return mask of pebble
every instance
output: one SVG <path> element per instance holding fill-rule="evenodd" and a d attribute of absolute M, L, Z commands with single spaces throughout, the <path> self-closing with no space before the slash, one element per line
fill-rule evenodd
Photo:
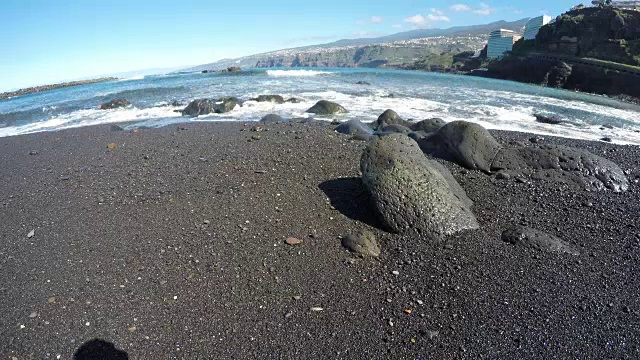
<path fill-rule="evenodd" d="M 27 235 L 27 238 L 32 238 L 35 234 L 35 230 L 31 230 Z"/>
<path fill-rule="evenodd" d="M 302 296 L 297 295 L 292 297 L 294 298 L 292 299 L 297 300 L 301 300 L 302 298 Z"/>
<path fill-rule="evenodd" d="M 38 315 L 38 313 L 36 312 L 31 312 L 29 316 L 29 318 L 36 318 Z"/>
<path fill-rule="evenodd" d="M 128 330 L 130 332 L 134 332 L 138 329 L 137 328 L 136 326 L 131 326 L 133 327 L 129 327 Z"/>
<path fill-rule="evenodd" d="M 37 155 L 40 153 L 36 150 L 33 150 L 29 152 L 29 155 Z"/>
<path fill-rule="evenodd" d="M 311 310 L 313 312 L 319 312 L 325 310 L 321 307 L 312 307 Z"/>
<path fill-rule="evenodd" d="M 56 297 L 49 297 L 47 300 L 48 303 L 55 303 L 56 301 Z"/>
<path fill-rule="evenodd" d="M 289 312 L 285 314 L 285 318 L 290 318 L 293 314 L 290 312 Z"/>
<path fill-rule="evenodd" d="M 399 271 L 395 270 L 391 272 L 393 273 L 392 274 L 397 276 L 400 275 Z"/>
<path fill-rule="evenodd" d="M 296 238 L 290 237 L 285 240 L 286 244 L 293 246 L 302 244 L 304 242 L 301 240 Z"/>

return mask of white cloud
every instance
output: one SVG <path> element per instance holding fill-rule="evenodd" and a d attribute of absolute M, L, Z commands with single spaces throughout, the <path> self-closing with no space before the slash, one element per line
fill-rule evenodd
<path fill-rule="evenodd" d="M 461 12 L 465 12 L 473 10 L 468 5 L 462 4 L 455 4 L 450 7 L 450 8 L 452 11 Z"/>
<path fill-rule="evenodd" d="M 432 11 L 430 12 L 434 15 L 441 16 L 445 14 L 442 11 L 438 9 L 433 8 L 429 10 Z"/>
<path fill-rule="evenodd" d="M 482 15 L 488 15 L 492 14 L 495 10 L 496 9 L 492 8 L 487 4 L 483 2 L 481 3 L 480 4 L 480 8 L 472 11 L 474 13 Z"/>
<path fill-rule="evenodd" d="M 382 17 L 378 16 L 372 16 L 370 20 L 371 23 L 378 24 L 383 22 L 383 21 Z"/>
<path fill-rule="evenodd" d="M 422 15 L 418 14 L 404 19 L 405 22 L 417 25 L 425 24 L 426 20 Z"/>
<path fill-rule="evenodd" d="M 428 14 L 427 17 L 427 18 L 429 21 L 433 21 L 450 22 L 450 20 L 447 16 L 441 15 L 432 14 Z"/>

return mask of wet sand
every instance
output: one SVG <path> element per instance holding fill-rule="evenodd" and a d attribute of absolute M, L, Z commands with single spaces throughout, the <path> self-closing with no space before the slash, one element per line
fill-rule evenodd
<path fill-rule="evenodd" d="M 454 235 L 438 245 L 419 238 L 389 234 L 380 229 L 359 179 L 359 159 L 365 144 L 334 132 L 327 123 L 259 125 L 267 131 L 254 132 L 242 123 L 192 123 L 134 132 L 112 131 L 108 125 L 5 138 L 0 138 L 0 357 L 10 359 L 69 358 L 85 343 L 96 338 L 108 341 L 134 359 L 176 358 L 407 359 L 510 358 L 640 358 L 640 280 L 640 234 L 639 147 L 545 137 L 544 143 L 581 147 L 618 163 L 623 170 L 629 169 L 630 190 L 622 194 L 576 191 L 555 183 L 517 183 L 445 163 L 473 201 L 481 229 Z M 511 246 L 499 238 L 504 228 L 521 223 L 557 235 L 579 249 L 582 255 L 552 254 Z M 341 247 L 340 236 L 366 228 L 376 234 L 383 250 L 380 259 L 360 259 Z M 531 134 L 492 132 L 501 143 L 528 142 Z M 284 242 L 290 236 L 304 241 L 292 247 Z"/>

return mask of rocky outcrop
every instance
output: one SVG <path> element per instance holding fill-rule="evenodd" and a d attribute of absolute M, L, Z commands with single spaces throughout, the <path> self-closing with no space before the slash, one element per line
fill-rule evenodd
<path fill-rule="evenodd" d="M 260 122 L 266 124 L 276 124 L 283 123 L 291 121 L 286 119 L 276 114 L 269 114 L 261 118 Z"/>
<path fill-rule="evenodd" d="M 443 126 L 437 131 L 431 135 L 420 140 L 420 146 L 424 152 L 432 156 L 446 160 L 455 162 L 468 169 L 475 170 L 480 170 L 486 172 L 491 172 L 491 165 L 498 151 L 502 148 L 489 132 L 481 126 L 474 123 L 462 121 L 454 121 Z"/>
<path fill-rule="evenodd" d="M 115 99 L 103 104 L 100 107 L 101 110 L 105 110 L 118 108 L 125 107 L 131 105 L 131 104 L 128 100 L 124 99 Z"/>
<path fill-rule="evenodd" d="M 460 189 L 453 190 L 441 172 L 442 168 L 436 166 L 424 155 L 415 141 L 403 135 L 393 134 L 386 136 L 373 138 L 364 151 L 361 160 L 362 181 L 369 192 L 374 208 L 385 227 L 392 232 L 401 233 L 417 233 L 429 238 L 434 239 L 468 229 L 478 229 L 478 224 L 468 205 L 468 197 L 461 198 Z"/>
<path fill-rule="evenodd" d="M 336 114 L 347 113 L 346 109 L 340 105 L 334 102 L 323 100 L 319 101 L 312 107 L 305 112 L 312 113 L 318 115 L 332 115 Z"/>
<path fill-rule="evenodd" d="M 212 113 L 225 113 L 233 110 L 235 106 L 239 104 L 239 100 L 234 97 L 226 97 L 215 100 L 211 99 L 201 99 L 195 100 L 189 103 L 187 107 L 182 111 L 182 116 L 195 116 L 204 115 Z"/>
<path fill-rule="evenodd" d="M 104 82 L 119 80 L 114 77 L 105 77 L 102 78 L 87 80 L 69 82 L 47 85 L 26 88 L 14 91 L 0 93 L 0 99 L 6 99 L 24 95 L 68 87 L 90 84 Z"/>
<path fill-rule="evenodd" d="M 283 104 L 285 101 L 283 97 L 279 95 L 261 95 L 255 100 L 258 102 L 269 102 L 279 104 Z"/>
<path fill-rule="evenodd" d="M 629 182 L 623 171 L 613 162 L 583 150 L 556 146 L 540 146 L 538 147 L 506 148 L 500 150 L 491 165 L 491 170 L 506 173 L 513 177 L 528 178 L 539 180 L 564 183 L 579 189 L 583 189 L 591 191 L 599 191 L 607 189 L 617 192 L 627 191 L 629 187 Z"/>
<path fill-rule="evenodd" d="M 579 255 L 580 253 L 568 243 L 557 237 L 532 228 L 521 226 L 515 226 L 505 230 L 502 234 L 502 239 L 503 241 L 514 245 L 546 252 L 565 253 L 573 255 Z"/>

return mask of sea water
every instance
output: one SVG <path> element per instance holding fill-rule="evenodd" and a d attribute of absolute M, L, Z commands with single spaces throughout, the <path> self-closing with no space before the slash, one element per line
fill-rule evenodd
<path fill-rule="evenodd" d="M 0 101 L 0 136 L 9 136 L 100 124 L 126 123 L 128 128 L 143 127 L 159 127 L 182 122 L 207 121 L 256 121 L 271 112 L 286 117 L 313 117 L 317 119 L 345 121 L 351 119 L 374 121 L 385 109 L 392 109 L 405 119 L 441 118 L 446 121 L 463 120 L 474 122 L 490 129 L 499 129 L 592 140 L 609 137 L 619 144 L 640 144 L 640 106 L 618 101 L 610 98 L 513 82 L 466 76 L 410 71 L 367 69 L 317 69 L 265 69 L 226 73 L 175 73 L 134 78 L 59 89 L 17 97 Z M 233 95 L 246 102 L 228 113 L 184 118 L 179 112 L 192 100 L 200 98 L 217 98 Z M 337 102 L 349 110 L 348 114 L 326 117 L 318 117 L 304 112 L 321 99 Z M 286 99 L 294 96 L 303 102 L 279 104 L 259 103 L 248 99 L 270 94 L 281 95 Z M 122 97 L 132 103 L 131 107 L 109 110 L 99 110 L 100 104 Z M 557 126 L 536 122 L 534 114 L 556 115 L 565 121 Z M 355 84 L 360 81 L 368 82 L 372 85 Z M 172 106 L 176 102 L 183 105 Z"/>

